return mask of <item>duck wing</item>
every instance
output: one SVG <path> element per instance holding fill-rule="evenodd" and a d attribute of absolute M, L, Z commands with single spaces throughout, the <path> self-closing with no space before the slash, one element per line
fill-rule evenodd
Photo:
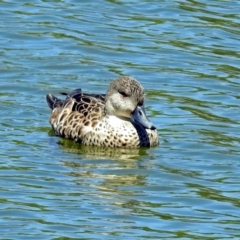
<path fill-rule="evenodd" d="M 50 118 L 50 122 L 56 134 L 64 137 L 81 141 L 82 136 L 93 129 L 101 118 L 105 115 L 104 109 L 105 103 L 105 95 L 97 94 L 83 94 L 81 89 L 76 89 L 69 93 L 60 93 L 67 97 L 63 100 L 58 98 L 51 94 L 47 94 L 46 98 L 48 105 L 52 111 Z"/>

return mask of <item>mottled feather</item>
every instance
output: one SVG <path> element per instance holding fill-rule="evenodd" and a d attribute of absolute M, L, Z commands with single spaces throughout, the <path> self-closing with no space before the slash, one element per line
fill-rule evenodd
<path fill-rule="evenodd" d="M 150 147 L 158 145 L 159 141 L 157 131 L 150 121 L 146 118 L 151 127 L 147 127 L 136 120 L 133 119 L 133 112 L 136 112 L 137 107 L 143 107 L 144 99 L 144 92 L 142 87 L 138 81 L 131 77 L 123 76 L 112 82 L 109 87 L 107 94 L 91 94 L 83 93 L 81 89 L 76 89 L 69 93 L 61 93 L 67 97 L 63 100 L 62 100 L 49 93 L 46 97 L 47 102 L 52 111 L 50 118 L 50 122 L 57 136 L 72 139 L 85 145 L 94 146 L 101 146 L 125 148 L 129 148 Z"/>

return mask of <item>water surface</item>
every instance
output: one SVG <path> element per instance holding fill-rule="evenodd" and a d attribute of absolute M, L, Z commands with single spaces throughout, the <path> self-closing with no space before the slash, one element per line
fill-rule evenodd
<path fill-rule="evenodd" d="M 1 179 L 0 196 L 0 235 L 2 239 L 145 239 L 166 239 L 170 238 L 195 239 L 239 239 L 240 177 L 240 148 L 239 127 L 240 111 L 239 50 L 240 32 L 239 1 L 193 1 L 189 0 L 159 1 L 78 1 L 74 0 L 56 1 L 0 1 L 0 76 L 1 151 L 0 172 Z M 54 94 L 80 87 L 89 92 L 105 93 L 109 83 L 120 75 L 130 75 L 138 79 L 145 88 L 147 113 L 159 131 L 160 146 L 152 149 L 122 150 L 90 148 L 54 136 L 48 122 L 50 111 L 45 102 L 45 95 L 50 92 Z"/>

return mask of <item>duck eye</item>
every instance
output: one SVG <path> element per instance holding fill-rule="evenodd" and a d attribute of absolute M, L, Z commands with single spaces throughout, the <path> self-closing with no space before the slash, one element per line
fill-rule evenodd
<path fill-rule="evenodd" d="M 128 97 L 128 96 L 125 92 L 121 91 L 118 92 L 124 97 Z"/>

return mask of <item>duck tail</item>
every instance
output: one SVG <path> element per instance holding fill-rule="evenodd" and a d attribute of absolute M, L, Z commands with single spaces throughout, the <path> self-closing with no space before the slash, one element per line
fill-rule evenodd
<path fill-rule="evenodd" d="M 46 100 L 49 107 L 49 108 L 53 110 L 54 108 L 58 106 L 57 102 L 58 104 L 61 100 L 56 97 L 55 96 L 51 94 L 47 94 L 46 96 Z"/>

